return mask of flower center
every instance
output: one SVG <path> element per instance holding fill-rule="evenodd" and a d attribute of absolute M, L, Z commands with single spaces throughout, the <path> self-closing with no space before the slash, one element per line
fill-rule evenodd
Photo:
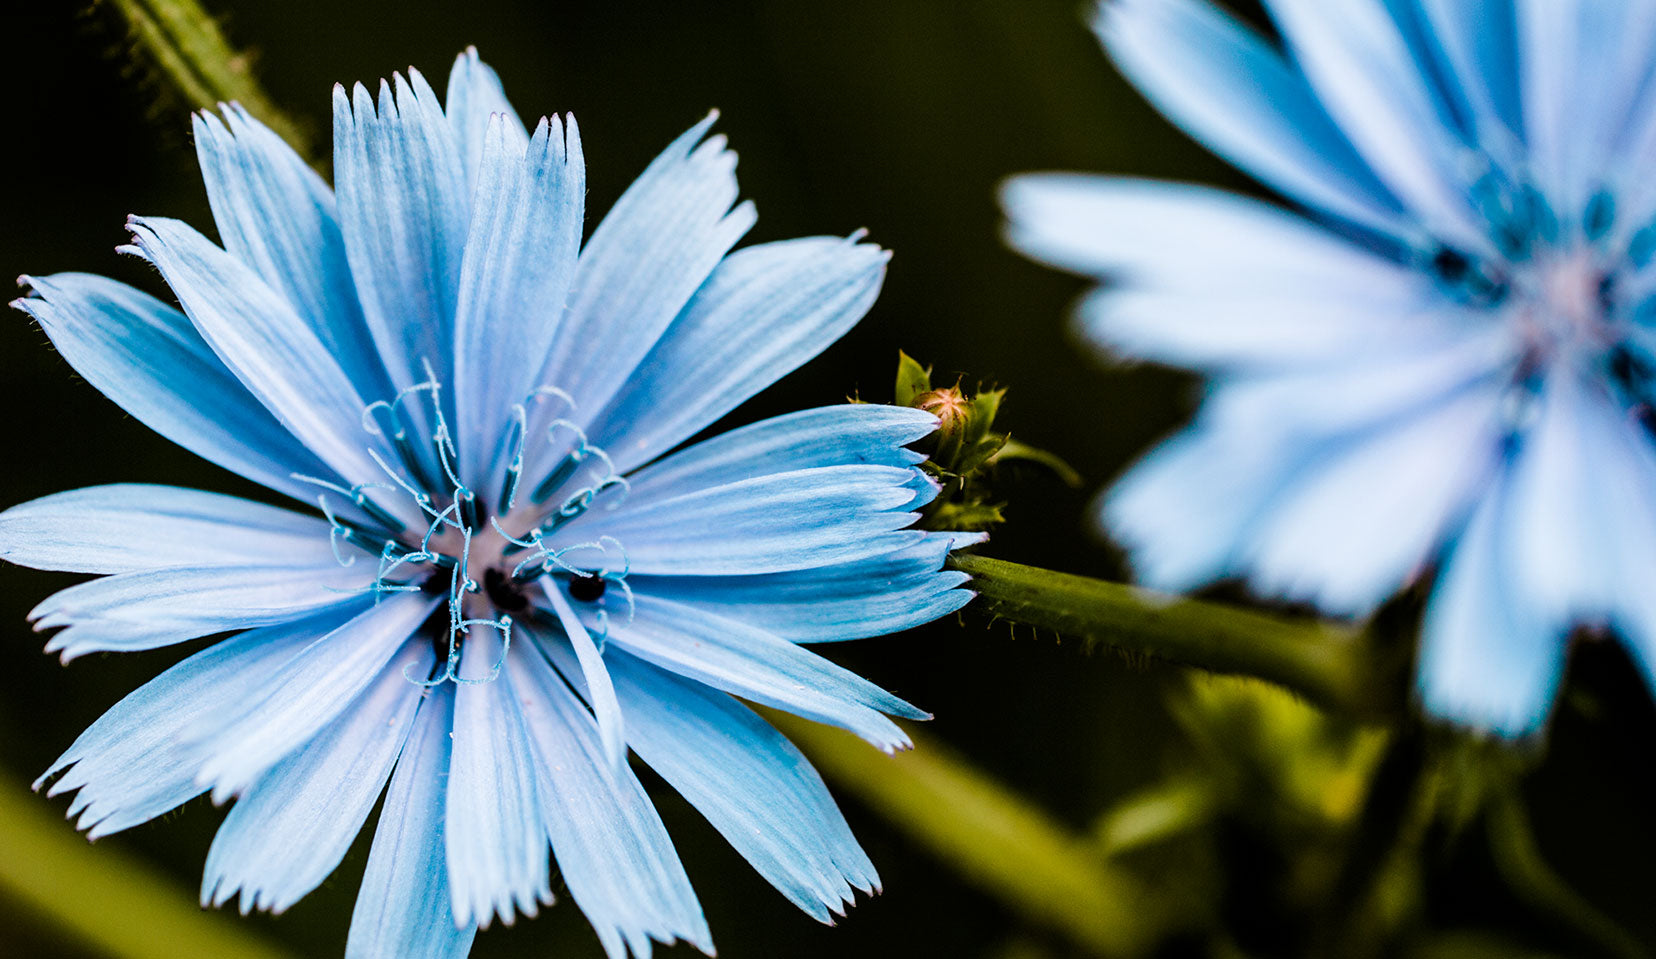
<path fill-rule="evenodd" d="M 564 392 L 545 387 L 514 407 L 501 491 L 492 506 L 457 473 L 459 458 L 443 407 L 440 385 L 428 372 L 428 379 L 389 401 L 375 402 L 364 413 L 365 430 L 384 439 L 395 459 L 369 449 L 389 480 L 344 488 L 318 479 L 320 508 L 331 523 L 336 557 L 347 566 L 363 558 L 342 548 L 342 540 L 378 557 L 374 594 L 419 591 L 446 598 L 446 616 L 434 615 L 432 640 L 447 663 L 429 683 L 480 681 L 460 679 L 457 670 L 468 632 L 479 627 L 497 630 L 509 650 L 514 621 L 530 620 L 553 631 L 565 628 L 556 614 L 547 609 L 546 590 L 560 589 L 577 604 L 595 606 L 599 631 L 607 622 L 604 606 L 610 586 L 618 586 L 628 616 L 632 608 L 624 546 L 610 536 L 587 540 L 562 534 L 562 528 L 595 507 L 613 507 L 628 490 L 609 458 L 566 416 L 574 404 Z M 398 496 L 413 503 L 426 526 L 417 527 L 397 518 L 388 505 Z M 362 515 L 355 519 L 341 515 L 329 493 L 346 498 Z M 553 411 L 537 407 L 549 400 L 559 405 Z"/>

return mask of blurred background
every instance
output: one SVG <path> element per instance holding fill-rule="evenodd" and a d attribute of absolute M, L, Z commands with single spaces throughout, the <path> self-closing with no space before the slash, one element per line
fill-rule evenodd
<path fill-rule="evenodd" d="M 995 188 L 1010 173 L 1041 169 L 1104 171 L 1254 188 L 1157 117 L 1106 64 L 1075 0 L 465 0 L 208 0 L 235 45 L 253 51 L 267 91 L 327 147 L 330 84 L 379 78 L 413 63 L 440 88 L 456 52 L 475 43 L 525 118 L 556 111 L 578 114 L 588 163 L 589 227 L 662 146 L 713 108 L 740 157 L 740 183 L 761 213 L 749 242 L 864 228 L 896 254 L 880 303 L 851 336 L 731 416 L 729 425 L 850 396 L 889 402 L 899 348 L 935 367 L 937 381 L 1011 388 L 997 427 L 1067 458 L 1087 481 L 1073 490 L 1039 467 L 1004 468 L 995 479 L 1008 516 L 986 554 L 1116 580 L 1127 571 L 1086 520 L 1089 497 L 1191 411 L 1198 384 L 1163 370 L 1114 366 L 1076 345 L 1065 315 L 1084 284 L 1024 261 L 1002 246 Z M 1336 885 L 1315 878 L 1324 846 L 1347 848 L 1378 749 L 1373 735 L 1239 685 L 1193 684 L 1185 672 L 995 625 L 972 611 L 908 634 L 834 647 L 831 656 L 937 715 L 925 731 L 1101 848 L 1138 844 L 1119 825 L 1123 810 L 1174 810 L 1194 832 L 1138 851 L 1191 931 L 1158 938 L 1158 955 L 1299 955 L 1315 949 L 1314 915 Z M 146 265 L 114 254 L 127 213 L 173 215 L 211 231 L 183 104 L 132 55 L 121 21 L 107 10 L 59 0 L 8 6 L 0 66 L 11 103 L 0 274 L 99 271 L 166 295 Z M 670 789 L 652 789 L 705 906 L 722 958 L 932 955 L 1008 959 L 1091 955 L 1085 945 L 1016 909 L 849 796 L 841 803 L 884 878 L 885 891 L 830 929 L 807 919 L 771 890 Z M 1656 711 L 1613 643 L 1584 644 L 1548 744 L 1494 764 L 1515 766 L 1539 852 L 1578 895 L 1622 931 L 1622 955 L 1655 946 Z M 69 487 L 116 481 L 163 482 L 265 497 L 264 493 L 154 436 L 74 376 L 25 317 L 13 313 L 0 329 L 0 507 Z M 1398 888 L 1401 906 L 1373 951 L 1414 955 L 1615 955 L 1614 936 L 1585 935 L 1518 892 L 1475 804 L 1463 821 L 1423 828 Z M 30 606 L 68 579 L 10 567 L 0 572 L 0 789 L 60 816 L 66 803 L 25 794 L 28 783 L 107 706 L 198 646 L 58 665 L 24 623 Z M 367 848 L 361 841 L 335 876 L 286 915 L 240 920 L 299 957 L 339 955 Z M 150 863 L 191 903 L 220 810 L 200 799 L 175 814 L 97 844 Z M 564 902 L 536 920 L 481 935 L 474 956 L 600 956 L 580 911 Z M 0 957 L 93 957 L 29 907 L 0 896 Z"/>

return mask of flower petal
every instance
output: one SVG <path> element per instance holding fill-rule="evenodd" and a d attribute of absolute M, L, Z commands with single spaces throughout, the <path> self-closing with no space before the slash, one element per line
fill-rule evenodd
<path fill-rule="evenodd" d="M 476 925 L 486 929 L 496 916 L 510 926 L 518 913 L 533 918 L 540 904 L 552 902 L 547 841 L 537 786 L 538 776 L 519 697 L 525 693 L 514 688 L 512 673 L 500 667 L 507 654 L 495 629 L 481 625 L 471 629 L 461 663 L 461 683 L 455 691 L 456 703 L 445 816 L 445 850 L 454 920 L 459 926 Z"/>
<path fill-rule="evenodd" d="M 43 278 L 22 278 L 34 295 L 14 301 L 12 305 L 33 317 L 75 371 L 127 412 L 169 440 L 214 463 L 282 493 L 311 503 L 317 487 L 294 479 L 294 473 L 328 478 L 333 472 L 289 432 L 224 365 L 180 311 L 125 284 L 90 274 L 63 273 Z"/>
<path fill-rule="evenodd" d="M 887 752 L 910 747 L 909 739 L 884 713 L 911 719 L 927 719 L 929 715 L 826 659 L 774 635 L 686 604 L 639 595 L 631 622 L 611 624 L 610 642 L 657 666 L 724 691 L 813 720 L 845 728 Z"/>
<path fill-rule="evenodd" d="M 527 147 L 528 137 L 522 122 L 506 97 L 498 76 L 493 69 L 481 60 L 475 47 L 468 47 L 457 59 L 450 73 L 444 104 L 444 112 L 451 128 L 464 171 L 469 195 L 475 191 L 486 132 L 494 115 L 502 116 L 502 134 L 520 153 Z"/>
<path fill-rule="evenodd" d="M 228 566 L 264 563 L 286 566 L 322 565 L 331 559 L 330 525 L 317 518 L 235 497 L 176 487 L 144 484 L 113 484 L 57 493 L 0 512 L 0 560 L 32 568 L 102 574 L 135 572 L 182 566 Z"/>
<path fill-rule="evenodd" d="M 514 689 L 523 705 L 526 726 L 535 750 L 544 821 L 562 877 L 611 959 L 650 955 L 651 939 L 668 944 L 682 939 L 710 956 L 714 951 L 705 918 L 665 827 L 644 789 L 627 765 L 614 763 L 594 721 L 543 657 L 529 647 L 508 659 Z"/>
<path fill-rule="evenodd" d="M 334 156 L 335 184 L 345 245 L 366 320 L 394 386 L 405 388 L 427 380 L 424 363 L 428 361 L 442 383 L 450 383 L 453 326 L 468 215 L 469 194 L 455 133 L 432 91 L 418 71 L 410 70 L 407 80 L 397 74 L 394 85 L 381 81 L 378 104 L 363 85 L 357 84 L 349 96 L 342 85 L 334 88 Z"/>
<path fill-rule="evenodd" d="M 1012 178 L 1004 187 L 1000 198 L 1009 218 L 1008 241 L 1023 253 L 1065 270 L 1145 285 L 1164 285 L 1187 293 L 1212 292 L 1229 295 L 1290 289 L 1310 294 L 1332 294 L 1359 301 L 1374 296 L 1387 303 L 1420 288 L 1418 272 L 1365 250 L 1334 233 L 1271 204 L 1203 186 L 1080 174 L 1034 174 Z"/>
<path fill-rule="evenodd" d="M 222 906 L 240 893 L 240 910 L 244 915 L 255 908 L 280 914 L 318 886 L 341 862 L 379 796 L 402 749 L 424 690 L 405 677 L 429 675 L 435 659 L 430 644 L 409 643 L 344 711 L 310 741 L 269 770 L 239 798 L 217 832 L 207 856 L 201 895 L 202 906 Z"/>
<path fill-rule="evenodd" d="M 601 222 L 582 251 L 568 309 L 537 384 L 561 388 L 574 398 L 579 416 L 590 417 L 603 409 L 722 259 L 754 222 L 755 212 L 748 202 L 736 207 L 735 155 L 726 149 L 722 135 L 702 141 L 716 113 L 681 135 L 640 175 Z M 532 462 L 528 475 L 538 479 L 556 464 Z"/>
<path fill-rule="evenodd" d="M 449 773 L 454 694 L 448 683 L 434 688 L 420 706 L 387 790 L 353 914 L 346 949 L 346 959 L 465 959 L 476 933 L 475 924 L 456 925 L 452 914 L 444 851 L 444 789 Z"/>
<path fill-rule="evenodd" d="M 56 773 L 69 769 L 49 787 L 48 796 L 78 790 L 68 813 L 92 840 L 116 832 L 160 815 L 204 791 L 194 780 L 201 756 L 188 730 L 222 716 L 262 689 L 282 664 L 350 617 L 348 612 L 335 611 L 302 620 L 240 633 L 197 652 L 125 697 L 85 730 L 33 785 L 37 790 Z"/>
<path fill-rule="evenodd" d="M 1255 33 L 1202 0 L 1118 0 L 1100 5 L 1094 27 L 1117 66 L 1160 111 L 1201 143 L 1273 187 L 1302 202 L 1383 233 L 1406 234 L 1410 229 L 1398 199 L 1381 183 L 1328 114 L 1303 75 Z"/>
<path fill-rule="evenodd" d="M 907 468 L 923 463 L 924 455 L 904 448 L 937 430 L 937 417 L 923 410 L 872 404 L 843 404 L 786 414 L 725 432 L 686 448 L 656 462 L 630 476 L 627 502 L 635 507 L 658 499 L 764 476 L 820 467 L 857 464 Z"/>
<path fill-rule="evenodd" d="M 1510 499 L 1499 485 L 1483 499 L 1451 553 L 1431 597 L 1423 625 L 1418 668 L 1419 693 L 1426 711 L 1462 726 L 1508 738 L 1518 738 L 1539 730 L 1549 713 L 1564 670 L 1567 627 L 1535 608 L 1513 574 L 1509 543 L 1514 516 Z"/>
<path fill-rule="evenodd" d="M 911 469 L 877 466 L 839 466 L 803 470 L 757 477 L 643 503 L 635 509 L 624 501 L 612 514 L 598 506 L 559 530 L 559 545 L 608 536 L 620 540 L 632 571 L 646 574 L 717 575 L 774 572 L 845 562 L 892 551 L 918 542 L 924 534 L 906 529 L 918 514 L 900 511 L 916 497 L 907 485 L 916 474 Z"/>
<path fill-rule="evenodd" d="M 494 495 L 508 451 L 505 444 L 514 406 L 525 403 L 555 335 L 574 274 L 582 230 L 585 178 L 578 128 L 570 118 L 567 139 L 561 119 L 542 120 L 526 149 L 511 136 L 512 119 L 499 117 L 491 121 L 481 161 L 470 232 L 461 271 L 454 346 L 455 388 L 462 476 L 468 483 L 487 483 L 486 494 Z"/>
<path fill-rule="evenodd" d="M 769 724 L 727 695 L 622 653 L 611 659 L 619 693 L 630 716 L 629 741 L 639 756 L 690 802 L 781 893 L 820 922 L 844 911 L 856 891 L 875 892 L 881 884 L 874 867 L 858 844 L 821 779 L 803 755 Z"/>
<path fill-rule="evenodd" d="M 628 379 L 628 385 L 588 430 L 623 472 L 650 460 L 703 429 L 840 338 L 866 314 L 880 291 L 889 254 L 873 245 L 825 236 L 764 244 L 739 251 L 724 259 Z"/>
<path fill-rule="evenodd" d="M 942 569 L 948 551 L 962 544 L 960 534 L 930 534 L 917 546 L 849 563 L 790 572 L 743 576 L 697 577 L 631 576 L 628 583 L 635 592 L 696 607 L 774 634 L 790 641 L 806 643 L 840 641 L 894 633 L 937 619 L 966 605 L 975 594 L 963 588 L 969 581 L 967 574 Z"/>
<path fill-rule="evenodd" d="M 215 803 L 245 792 L 266 771 L 309 741 L 377 680 L 436 605 L 437 600 L 420 593 L 396 593 L 319 638 L 272 675 L 260 695 L 247 697 L 233 715 L 197 732 L 204 758 L 197 775 L 197 783 L 212 786 Z M 413 680 L 423 680 L 425 675 L 412 675 Z M 399 682 L 409 680 L 398 671 Z"/>
<path fill-rule="evenodd" d="M 622 714 L 601 651 L 561 590 L 553 584 L 543 580 L 543 590 L 578 662 L 582 684 L 587 691 L 587 699 L 593 710 L 606 756 L 616 769 L 624 768 L 626 763 L 626 742 Z"/>
<path fill-rule="evenodd" d="M 67 627 L 50 638 L 45 651 L 60 653 L 65 662 L 94 651 L 134 651 L 174 644 L 214 633 L 282 623 L 332 607 L 356 603 L 373 582 L 373 571 L 367 562 L 351 569 L 326 559 L 318 564 L 297 567 L 253 566 L 174 567 L 112 575 L 71 586 L 46 598 L 28 614 L 37 630 Z"/>
<path fill-rule="evenodd" d="M 223 105 L 224 120 L 204 111 L 193 118 L 196 148 L 219 236 L 225 249 L 260 276 L 273 291 L 283 295 L 362 394 L 372 397 L 388 396 L 389 384 L 365 323 L 344 246 L 333 191 L 283 140 L 236 104 Z"/>
<path fill-rule="evenodd" d="M 158 268 L 202 336 L 241 382 L 298 438 L 339 475 L 357 484 L 384 477 L 368 454 L 373 438 L 362 427 L 365 404 L 343 369 L 311 329 L 294 314 L 292 307 L 246 267 L 184 223 L 168 218 L 133 218 L 128 221 L 138 251 Z"/>

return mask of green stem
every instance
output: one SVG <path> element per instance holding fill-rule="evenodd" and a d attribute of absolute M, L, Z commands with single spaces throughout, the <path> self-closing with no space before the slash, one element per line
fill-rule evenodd
<path fill-rule="evenodd" d="M 94 849 L 43 801 L 11 786 L 0 790 L 0 892 L 50 920 L 54 928 L 115 959 L 284 959 L 285 954 L 242 931 L 236 922 L 198 908 L 189 893 L 167 877 L 113 849 Z M 0 782 L 15 783 L 16 777 L 0 776 Z"/>
<path fill-rule="evenodd" d="M 1402 668 L 1379 654 L 1358 630 L 1314 621 L 1298 620 L 1202 601 L 1172 597 L 1132 587 L 974 555 L 955 554 L 950 565 L 973 576 L 971 588 L 979 592 L 978 606 L 993 617 L 1215 672 L 1251 676 L 1286 687 L 1318 705 L 1363 718 L 1388 718 L 1398 713 L 1407 697 Z"/>
<path fill-rule="evenodd" d="M 1498 869 L 1512 890 L 1532 906 L 1546 911 L 1586 940 L 1592 942 L 1606 955 L 1627 959 L 1650 956 L 1650 952 L 1637 939 L 1575 891 L 1548 865 L 1536 839 L 1531 821 L 1519 797 L 1511 790 L 1490 804 L 1488 812 L 1488 832 L 1491 850 Z"/>
<path fill-rule="evenodd" d="M 828 779 L 857 798 L 986 891 L 1037 922 L 1060 931 L 1103 956 L 1139 955 L 1176 918 L 1157 908 L 1157 900 L 1133 877 L 1110 866 L 1087 837 L 1051 820 L 1039 809 L 982 773 L 935 740 L 915 735 L 917 749 L 894 757 L 885 757 L 851 734 L 766 709 L 766 717 L 799 744 Z"/>
<path fill-rule="evenodd" d="M 250 57 L 233 49 L 212 17 L 194 0 L 100 0 L 112 6 L 127 23 L 135 40 L 193 109 L 210 109 L 221 102 L 236 101 L 290 144 L 302 156 L 310 156 L 311 139 L 304 129 L 274 104 L 252 76 Z"/>

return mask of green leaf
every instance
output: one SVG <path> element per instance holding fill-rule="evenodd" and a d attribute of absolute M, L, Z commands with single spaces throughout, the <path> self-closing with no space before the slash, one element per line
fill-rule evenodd
<path fill-rule="evenodd" d="M 922 367 L 916 360 L 899 350 L 899 360 L 894 393 L 896 406 L 913 406 L 916 398 L 920 395 L 931 390 L 930 367 Z"/>

